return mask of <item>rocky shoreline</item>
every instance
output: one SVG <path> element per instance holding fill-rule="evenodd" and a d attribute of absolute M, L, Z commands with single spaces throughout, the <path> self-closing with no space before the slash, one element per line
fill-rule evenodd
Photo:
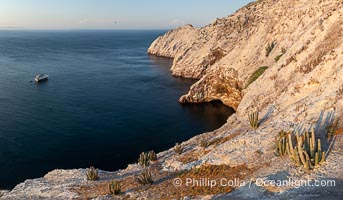
<path fill-rule="evenodd" d="M 0 199 L 161 199 L 278 199 L 282 198 L 299 199 L 342 199 L 343 183 L 343 158 L 342 154 L 343 142 L 342 130 L 343 122 L 338 120 L 343 116 L 343 29 L 343 2 L 332 0 L 316 0 L 312 1 L 296 0 L 264 0 L 252 3 L 242 8 L 232 15 L 218 20 L 202 28 L 197 28 L 187 25 L 171 31 L 156 39 L 148 50 L 149 54 L 174 58 L 171 71 L 174 76 L 190 77 L 199 79 L 179 101 L 183 103 L 188 102 L 194 103 L 218 100 L 235 109 L 236 113 L 229 118 L 226 124 L 217 130 L 199 135 L 182 143 L 184 150 L 181 155 L 176 154 L 173 148 L 158 154 L 158 163 L 152 166 L 152 172 L 155 183 L 148 188 L 141 188 L 135 182 L 135 177 L 141 173 L 142 169 L 138 164 L 129 165 L 127 169 L 111 172 L 99 171 L 100 180 L 92 182 L 86 180 L 86 169 L 70 170 L 55 170 L 40 179 L 28 180 L 18 185 Z M 332 143 L 332 150 L 328 152 L 325 164 L 309 172 L 293 164 L 287 156 L 279 157 L 275 156 L 275 137 L 282 131 L 315 129 L 316 138 L 326 141 L 328 130 L 337 121 L 337 126 Z M 216 181 L 224 176 L 231 179 L 238 178 L 247 184 L 231 187 L 197 187 L 175 186 L 175 177 L 185 182 L 188 176 L 194 178 L 208 177 Z M 280 186 L 263 183 L 272 181 L 285 180 L 300 181 L 305 180 L 312 184 L 318 182 L 328 184 L 323 186 L 285 184 Z M 108 185 L 111 180 L 121 180 L 123 184 L 123 194 L 114 196 L 108 194 Z M 254 110 L 260 114 L 259 125 L 256 131 L 250 127 L 248 116 Z M 263 66 L 268 68 L 253 83 L 247 84 L 252 75 Z M 324 142 L 323 149 L 328 150 L 329 146 Z M 328 185 L 329 181 L 334 181 L 336 186 Z"/>

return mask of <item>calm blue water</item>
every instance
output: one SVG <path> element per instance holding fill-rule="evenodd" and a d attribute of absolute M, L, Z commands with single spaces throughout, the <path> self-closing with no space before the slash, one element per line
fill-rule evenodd
<path fill-rule="evenodd" d="M 182 94 L 186 93 L 194 80 L 172 77 L 169 71 L 172 61 L 168 59 L 149 56 L 146 51 L 151 42 L 164 31 L 0 31 L 0 188 L 9 188 L 26 179 L 39 177 L 56 168 L 85 168 L 91 165 L 106 170 L 114 170 L 125 167 L 129 163 L 135 162 L 140 152 L 150 150 L 161 151 L 172 147 L 176 142 L 180 142 L 202 132 L 213 130 L 221 126 L 232 112 L 230 108 L 217 103 L 190 105 L 180 105 L 177 100 Z M 50 81 L 40 84 L 30 82 L 37 73 L 45 73 L 50 75 Z"/>

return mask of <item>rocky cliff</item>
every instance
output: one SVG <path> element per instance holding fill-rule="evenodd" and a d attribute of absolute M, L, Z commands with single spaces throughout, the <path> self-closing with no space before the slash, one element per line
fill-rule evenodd
<path fill-rule="evenodd" d="M 100 172 L 100 180 L 95 182 L 85 181 L 85 170 L 63 171 L 55 171 L 40 179 L 29 180 L 19 185 L 12 191 L 6 194 L 2 199 L 44 198 L 59 199 L 103 199 L 122 198 L 135 199 L 139 198 L 156 199 L 278 199 L 282 198 L 299 199 L 321 198 L 326 199 L 341 199 L 343 188 L 343 158 L 342 154 L 343 142 L 342 132 L 343 122 L 336 119 L 343 117 L 343 2 L 336 0 L 259 0 L 242 8 L 232 15 L 215 21 L 208 26 L 197 28 L 187 25 L 171 31 L 156 39 L 147 51 L 151 54 L 175 58 L 171 70 L 173 75 L 199 79 L 179 101 L 183 103 L 188 102 L 194 103 L 220 100 L 225 104 L 234 108 L 237 112 L 229 118 L 226 124 L 216 131 L 202 134 L 182 143 L 185 148 L 181 155 L 176 154 L 173 149 L 158 154 L 158 164 L 152 166 L 153 176 L 155 182 L 151 187 L 143 189 L 134 183 L 134 177 L 142 171 L 137 164 L 130 165 L 127 169 L 111 173 L 107 172 Z M 281 130 L 307 130 L 314 128 L 317 137 L 323 141 L 323 149 L 327 150 L 327 158 L 325 164 L 309 172 L 293 164 L 288 157 L 275 157 L 275 138 Z M 179 178 L 184 182 L 186 177 L 199 178 L 208 177 L 214 179 L 222 176 L 229 178 L 238 178 L 250 184 L 231 187 L 195 187 L 175 186 L 174 178 Z M 295 180 L 323 181 L 330 180 L 335 181 L 335 187 L 302 185 L 299 189 L 296 185 L 287 185 L 277 186 L 269 184 L 259 184 L 259 180 Z M 120 179 L 123 183 L 123 194 L 115 197 L 108 195 L 107 185 L 111 179 Z M 260 113 L 259 127 L 254 131 L 249 125 L 248 115 L 252 110 Z M 327 129 L 337 122 L 333 141 L 328 144 L 326 137 Z M 265 72 L 251 81 L 259 69 L 265 66 Z"/>
<path fill-rule="evenodd" d="M 201 79 L 190 89 L 189 93 L 180 98 L 180 102 L 206 102 L 214 100 L 220 100 L 224 103 L 234 108 L 240 113 L 244 112 L 247 106 L 252 104 L 252 100 L 258 100 L 253 104 L 262 109 L 277 99 L 281 103 L 289 100 L 292 94 L 301 93 L 301 98 L 307 96 L 302 90 L 312 89 L 319 91 L 324 88 L 326 83 L 331 85 L 330 92 L 338 91 L 342 84 L 341 80 L 336 81 L 334 85 L 328 82 L 339 78 L 342 66 L 341 60 L 342 36 L 342 1 L 333 1 L 323 0 L 313 1 L 282 0 L 278 1 L 259 1 L 246 6 L 230 16 L 216 20 L 209 25 L 198 29 L 187 26 L 169 32 L 155 41 L 148 50 L 149 54 L 162 55 L 167 55 L 175 58 L 171 70 L 173 75 Z M 246 88 L 249 77 L 261 66 L 268 66 L 266 73 L 253 84 Z M 274 46 L 266 57 L 266 47 L 270 44 L 274 44 Z M 322 70 L 328 75 L 319 77 L 319 72 L 322 76 Z M 286 98 L 275 98 L 281 95 Z M 317 83 L 320 87 L 314 87 Z M 334 93 L 329 96 L 335 97 Z M 308 90 L 308 94 L 313 92 Z"/>

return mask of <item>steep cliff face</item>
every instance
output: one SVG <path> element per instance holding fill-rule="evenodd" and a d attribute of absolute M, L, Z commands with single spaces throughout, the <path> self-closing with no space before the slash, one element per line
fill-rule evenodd
<path fill-rule="evenodd" d="M 168 57 L 173 58 L 177 54 L 181 52 L 185 52 L 192 44 L 194 41 L 195 43 L 195 38 L 189 38 L 189 36 L 196 34 L 197 29 L 195 28 L 191 25 L 186 25 L 184 26 L 179 28 L 168 32 L 163 36 L 159 37 L 153 42 L 148 50 L 148 53 L 159 56 L 164 57 Z"/>
<path fill-rule="evenodd" d="M 190 29 L 186 27 L 172 31 L 158 39 L 149 49 L 149 53 L 159 55 L 160 46 L 172 44 L 168 41 L 173 41 L 183 48 L 173 52 L 174 62 L 171 68 L 173 75 L 201 79 L 193 85 L 188 93 L 180 98 L 180 102 L 206 102 L 214 100 L 219 100 L 235 109 L 240 113 L 244 112 L 248 106 L 253 104 L 261 109 L 277 100 L 284 106 L 289 105 L 281 102 L 286 102 L 296 93 L 300 93 L 302 97 L 306 97 L 316 91 L 323 95 L 336 92 L 343 83 L 339 76 L 342 72 L 342 10 L 342 1 L 324 0 L 307 1 L 303 0 L 264 0 L 249 5 L 239 10 L 231 16 L 220 19 L 205 27 L 185 33 L 182 29 Z M 255 82 L 245 89 L 248 79 L 261 66 L 268 66 L 267 72 Z M 267 56 L 266 47 L 273 44 L 273 46 Z M 336 76 L 335 85 L 331 82 Z M 333 103 L 324 108 L 333 107 Z M 169 48 L 161 48 L 162 52 Z M 331 85 L 329 89 L 323 85 Z M 297 91 L 303 88 L 306 91 Z M 313 89 L 306 94 L 309 88 Z M 217 58 L 214 54 L 220 54 Z M 315 87 L 316 83 L 321 87 Z"/>

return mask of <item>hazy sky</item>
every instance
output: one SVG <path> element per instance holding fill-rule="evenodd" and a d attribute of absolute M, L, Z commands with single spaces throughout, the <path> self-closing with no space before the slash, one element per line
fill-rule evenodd
<path fill-rule="evenodd" d="M 29 29 L 167 29 L 176 27 L 185 24 L 192 24 L 195 26 L 203 26 L 211 22 L 216 18 L 226 16 L 246 4 L 253 0 L 0 0 L 0 29 L 12 28 Z"/>

